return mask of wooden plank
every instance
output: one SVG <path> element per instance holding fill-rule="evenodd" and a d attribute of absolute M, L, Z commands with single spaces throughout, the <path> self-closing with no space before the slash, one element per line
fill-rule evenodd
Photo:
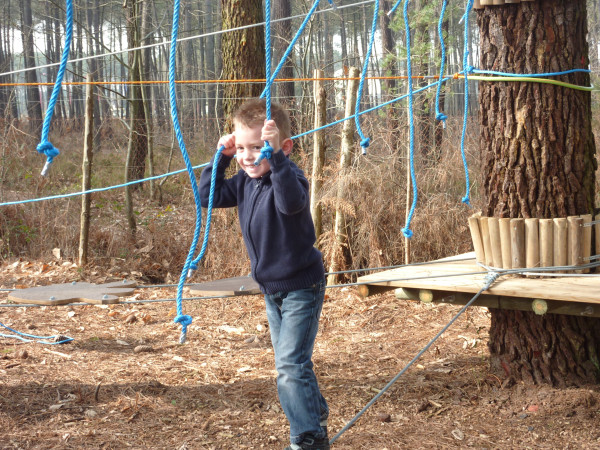
<path fill-rule="evenodd" d="M 510 218 L 499 218 L 500 237 L 501 241 L 502 261 L 502 267 L 505 269 L 512 269 L 512 259 L 510 227 Z"/>
<path fill-rule="evenodd" d="M 490 236 L 490 240 L 492 252 L 493 266 L 497 268 L 503 268 L 501 241 L 499 223 L 499 219 L 491 217 L 488 220 L 488 228 Z"/>
<path fill-rule="evenodd" d="M 92 283 L 78 282 L 35 287 L 15 290 L 8 295 L 8 299 L 17 303 L 26 303 L 53 306 L 67 304 L 77 302 L 84 302 L 94 304 L 112 304 L 119 303 L 119 297 L 132 295 L 137 284 L 135 281 L 124 281 L 108 283 L 97 285 Z"/>
<path fill-rule="evenodd" d="M 510 220 L 511 240 L 512 268 L 524 268 L 526 264 L 525 230 L 525 219 L 521 218 L 514 218 Z"/>
<path fill-rule="evenodd" d="M 539 223 L 537 218 L 527 218 L 525 221 L 525 231 L 526 253 L 526 268 L 532 268 L 539 267 L 540 265 L 539 229 Z"/>
<path fill-rule="evenodd" d="M 236 277 L 189 285 L 190 294 L 194 295 L 203 296 L 230 296 L 251 295 L 260 294 L 261 292 L 258 284 L 250 276 L 244 276 L 240 277 Z"/>

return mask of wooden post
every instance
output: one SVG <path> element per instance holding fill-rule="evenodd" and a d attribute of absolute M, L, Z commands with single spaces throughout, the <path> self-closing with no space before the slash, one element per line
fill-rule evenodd
<path fill-rule="evenodd" d="M 491 248 L 492 252 L 493 266 L 497 268 L 503 268 L 502 257 L 501 240 L 500 235 L 499 220 L 498 218 L 490 217 L 488 220 L 488 229 L 489 231 Z"/>
<path fill-rule="evenodd" d="M 526 252 L 526 268 L 532 268 L 539 267 L 540 265 L 539 231 L 538 220 L 537 218 L 527 218 L 525 221 L 525 230 Z"/>
<path fill-rule="evenodd" d="M 525 219 L 521 218 L 514 218 L 510 220 L 511 238 L 511 246 L 512 264 L 512 268 L 524 268 L 526 264 L 525 237 Z"/>
<path fill-rule="evenodd" d="M 493 266 L 493 258 L 491 244 L 489 229 L 488 222 L 488 217 L 480 217 L 479 220 L 480 227 L 483 243 L 485 255 L 485 259 L 484 263 L 488 266 Z"/>
<path fill-rule="evenodd" d="M 322 130 L 314 133 L 314 143 L 311 191 L 310 208 L 315 229 L 317 242 L 322 232 L 322 209 L 318 199 L 321 192 L 323 181 L 323 175 L 322 171 L 324 166 L 325 150 L 324 134 Z M 313 74 L 314 78 L 313 89 L 315 109 L 314 128 L 319 128 L 326 123 L 326 93 L 321 79 L 325 76 L 322 70 L 316 69 Z"/>
<path fill-rule="evenodd" d="M 567 218 L 568 226 L 568 244 L 569 242 L 568 257 L 569 265 L 582 265 L 582 228 L 583 218 L 576 216 L 570 216 Z M 575 271 L 579 273 L 581 271 Z"/>
<path fill-rule="evenodd" d="M 592 229 L 591 225 L 592 219 L 592 214 L 581 215 L 582 221 L 582 264 L 589 264 L 592 250 Z M 589 273 L 591 269 L 584 269 L 582 273 Z"/>
<path fill-rule="evenodd" d="M 510 218 L 501 218 L 499 220 L 500 236 L 502 255 L 503 269 L 512 269 L 512 250 L 510 230 Z"/>
<path fill-rule="evenodd" d="M 91 186 L 91 175 L 93 156 L 93 150 L 94 118 L 93 114 L 94 106 L 92 78 L 92 74 L 88 73 L 87 78 L 85 120 L 83 158 L 82 167 L 82 191 L 88 191 Z M 90 224 L 90 205 L 91 201 L 90 194 L 83 194 L 81 203 L 79 253 L 79 267 L 86 266 L 88 259 L 89 226 Z"/>
<path fill-rule="evenodd" d="M 553 254 L 554 252 L 553 261 L 553 266 L 564 266 L 568 264 L 567 237 L 567 218 L 554 218 L 553 221 L 554 226 L 553 227 L 554 234 L 553 239 Z"/>
<path fill-rule="evenodd" d="M 341 140 L 340 171 L 338 179 L 342 181 L 338 185 L 334 226 L 334 234 L 335 242 L 331 254 L 329 269 L 330 273 L 340 270 L 339 262 L 343 255 L 343 250 L 347 242 L 347 233 L 346 218 L 341 203 L 345 197 L 344 180 L 351 165 L 352 152 L 354 139 L 353 136 L 355 129 L 355 121 L 351 120 L 347 120 L 343 123 Z M 349 79 L 346 91 L 346 96 L 345 117 L 353 116 L 359 82 L 359 69 L 352 66 L 349 70 Z M 334 274 L 328 276 L 327 282 L 329 285 L 336 284 L 339 277 Z"/>
<path fill-rule="evenodd" d="M 476 256 L 476 260 L 481 263 L 485 264 L 485 253 L 479 224 L 479 220 L 478 215 L 474 215 L 470 217 L 469 216 L 468 221 L 469 227 Z"/>
<path fill-rule="evenodd" d="M 539 219 L 539 235 L 540 257 L 540 263 L 541 267 L 549 267 L 553 265 L 553 219 Z"/>
<path fill-rule="evenodd" d="M 600 255 L 600 223 L 596 223 L 594 226 L 595 233 L 595 255 Z M 595 222 L 600 222 L 600 214 L 595 215 Z"/>

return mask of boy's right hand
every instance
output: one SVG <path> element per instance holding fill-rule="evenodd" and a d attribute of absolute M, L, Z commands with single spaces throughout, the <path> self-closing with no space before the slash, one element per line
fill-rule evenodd
<path fill-rule="evenodd" d="M 217 149 L 223 146 L 224 148 L 222 154 L 230 157 L 234 156 L 236 152 L 235 141 L 235 134 L 227 134 L 229 135 L 222 136 L 219 140 L 217 145 Z"/>

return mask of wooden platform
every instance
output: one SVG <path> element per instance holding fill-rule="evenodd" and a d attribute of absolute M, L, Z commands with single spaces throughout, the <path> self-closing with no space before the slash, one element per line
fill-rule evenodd
<path fill-rule="evenodd" d="M 485 285 L 486 272 L 476 264 L 474 252 L 425 264 L 399 268 L 363 276 L 358 279 L 358 283 L 366 283 L 358 287 L 362 296 L 366 296 L 394 289 L 398 298 L 411 299 L 430 302 L 465 304 Z M 478 298 L 475 305 L 493 308 L 533 311 L 539 314 L 552 313 L 600 317 L 600 276 L 552 277 L 526 277 L 511 275 L 503 275 L 493 285 Z M 468 275 L 447 276 L 464 272 Z"/>
<path fill-rule="evenodd" d="M 253 295 L 261 293 L 259 286 L 251 277 L 247 276 L 228 278 L 190 285 L 189 289 L 192 295 L 209 296 L 230 296 Z"/>

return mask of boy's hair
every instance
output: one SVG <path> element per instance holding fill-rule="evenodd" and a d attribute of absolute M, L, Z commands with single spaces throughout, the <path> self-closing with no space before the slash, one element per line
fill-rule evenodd
<path fill-rule="evenodd" d="M 252 99 L 241 104 L 233 114 L 232 118 L 234 125 L 237 121 L 247 127 L 263 126 L 266 118 L 266 99 Z M 271 117 L 276 123 L 282 140 L 291 137 L 291 125 L 288 113 L 282 106 L 276 103 L 271 103 Z"/>

